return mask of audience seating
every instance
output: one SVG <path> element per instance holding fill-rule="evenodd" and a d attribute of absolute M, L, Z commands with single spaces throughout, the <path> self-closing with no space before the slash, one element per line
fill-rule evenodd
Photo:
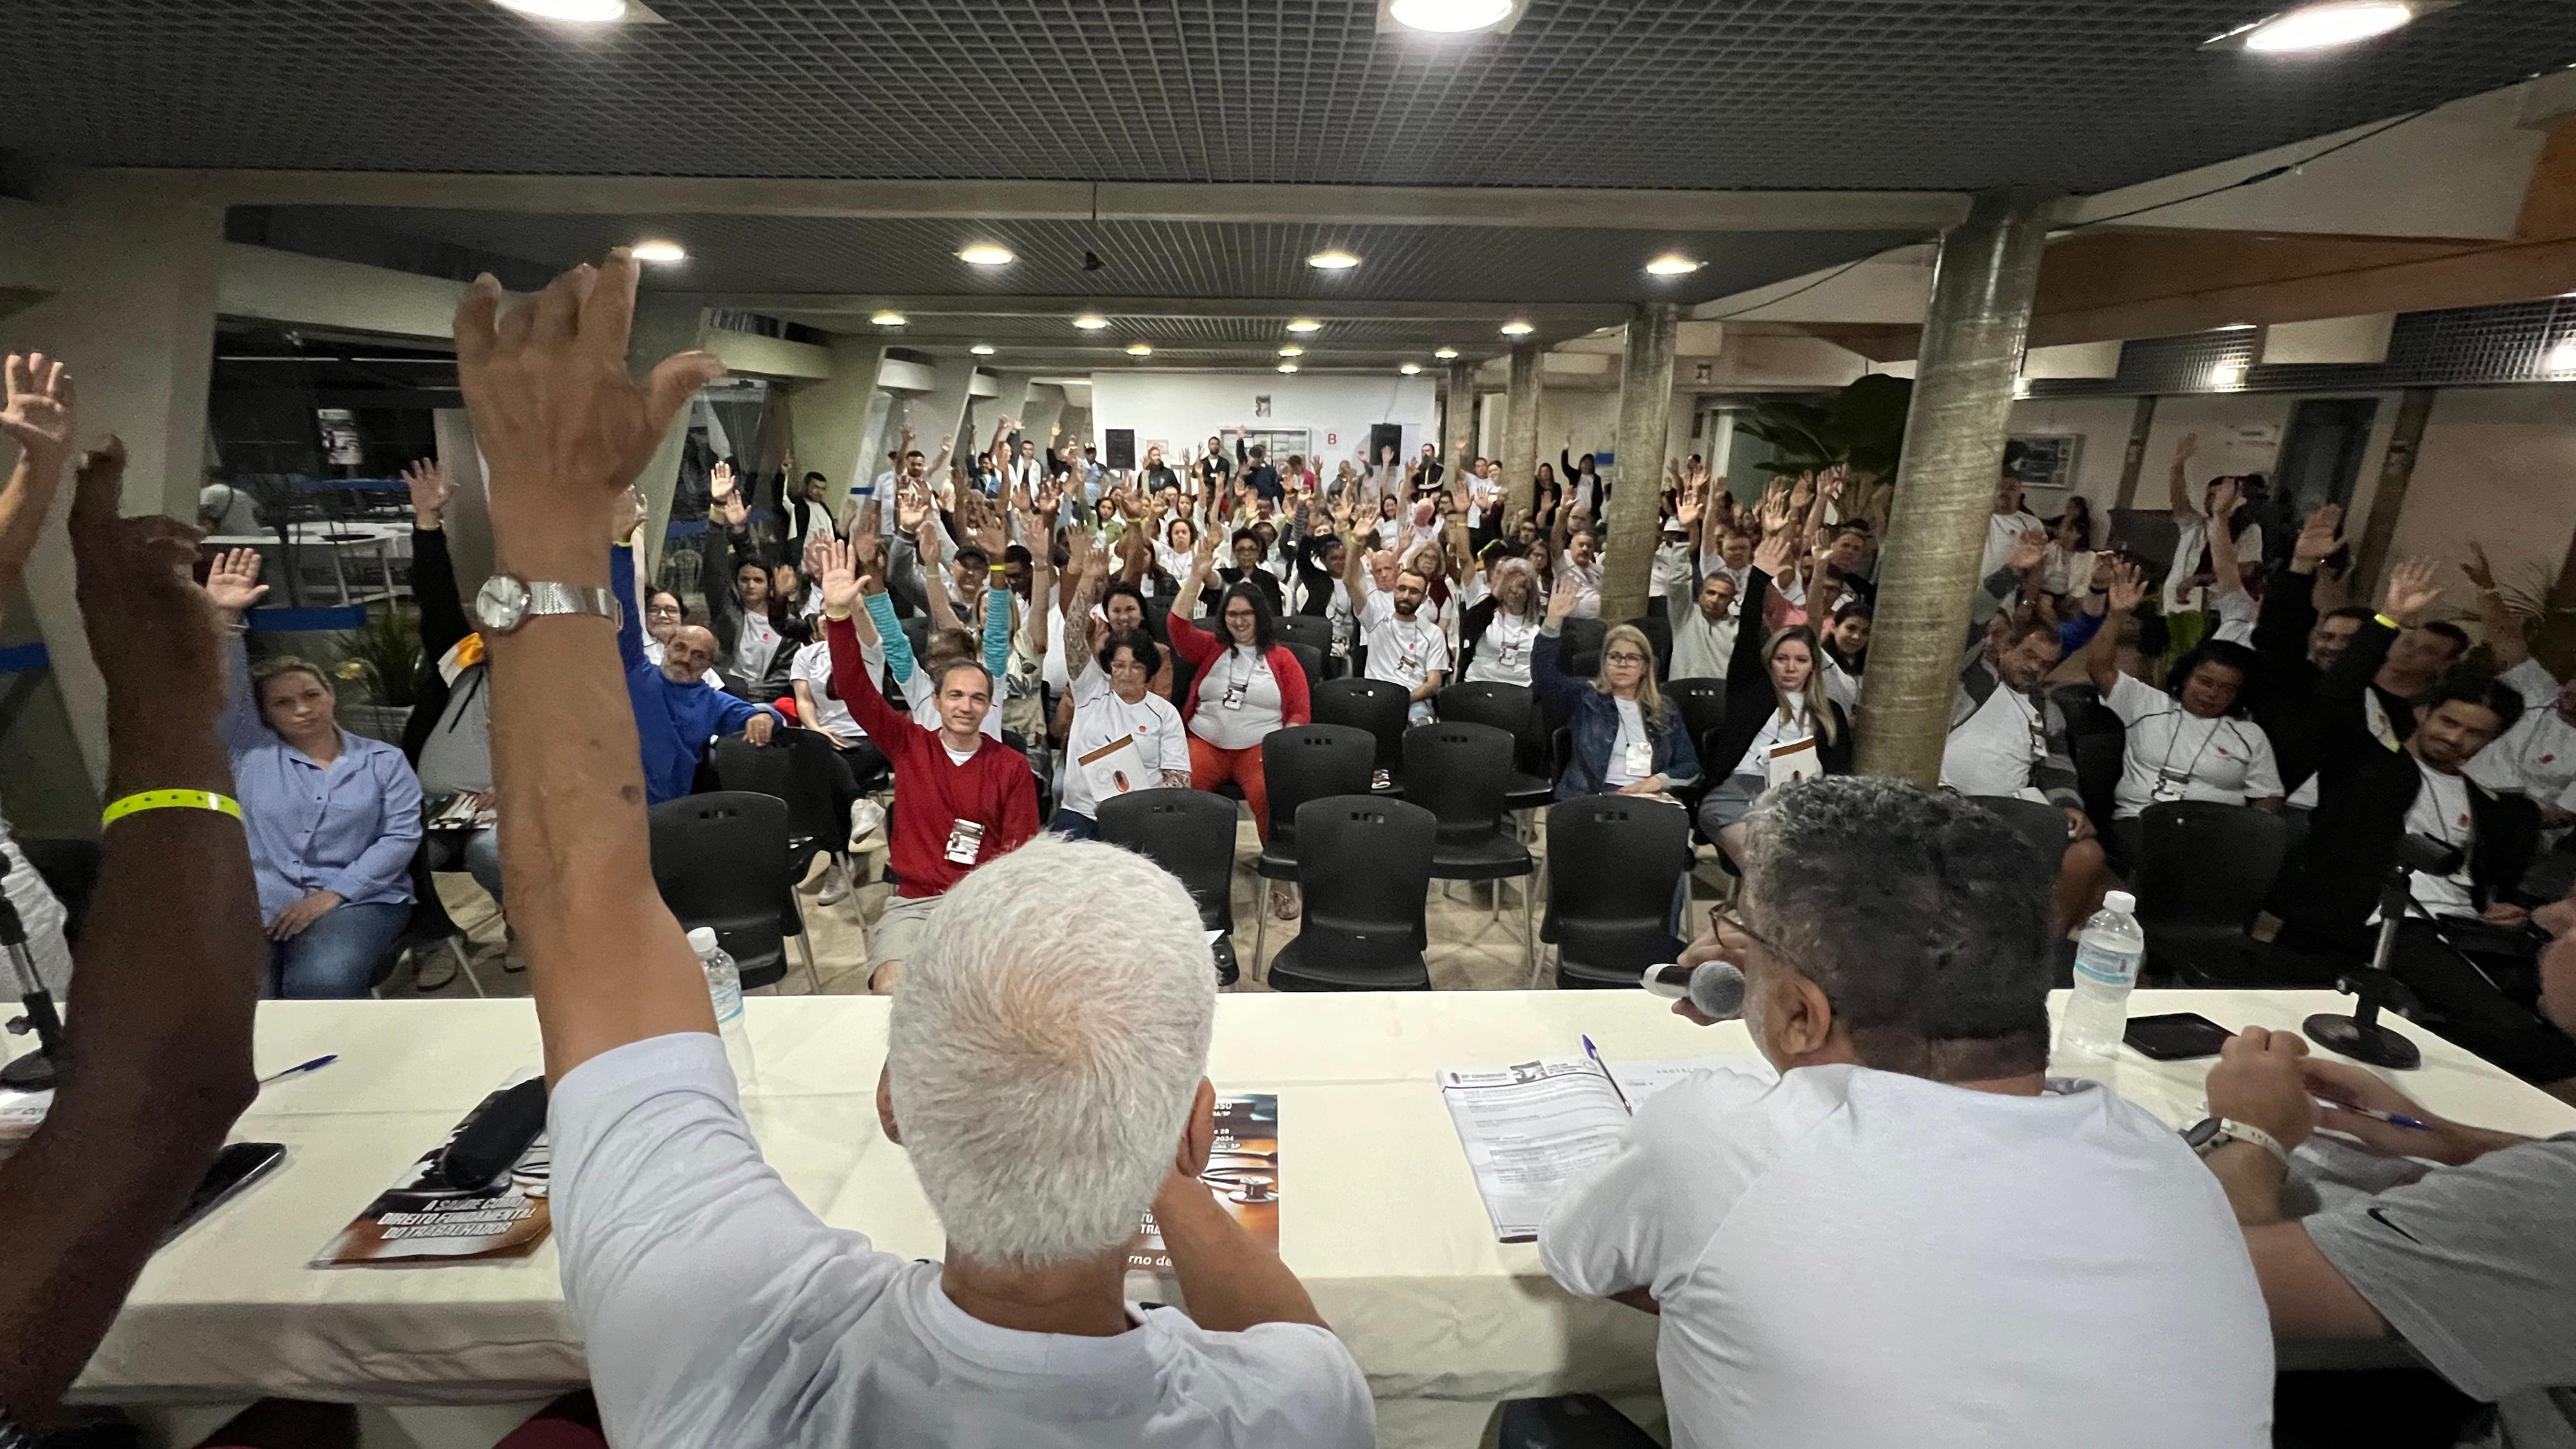
<path fill-rule="evenodd" d="M 788 810 L 784 801 L 768 794 L 744 791 L 717 791 L 691 795 L 654 806 L 649 813 L 652 865 L 657 889 L 684 929 L 709 926 L 738 965 L 745 990 L 778 984 L 786 975 L 785 940 L 796 935 L 815 990 L 821 986 L 803 933 L 788 868 Z"/>
<path fill-rule="evenodd" d="M 1374 768 L 1387 773 L 1389 780 L 1388 792 L 1401 792 L 1396 776 L 1401 767 L 1404 734 L 1408 726 L 1409 698 L 1404 688 L 1391 682 L 1361 678 L 1347 678 L 1323 682 L 1313 694 L 1313 717 L 1315 723 L 1347 726 L 1367 731 L 1375 740 Z"/>
<path fill-rule="evenodd" d="M 1726 696 L 1726 681 L 1718 678 L 1686 677 L 1669 680 L 1661 685 L 1662 692 L 1680 708 L 1686 731 L 1696 749 L 1702 748 L 1709 736 L 1724 724 Z M 1713 767 L 1703 758 L 1703 772 Z"/>
<path fill-rule="evenodd" d="M 453 955 L 459 971 L 478 998 L 487 995 L 462 944 L 463 934 L 447 912 L 435 886 L 431 867 L 432 839 L 425 834 L 409 865 L 409 877 L 415 896 L 413 910 L 400 935 L 385 948 L 371 968 L 369 984 L 370 995 L 380 991 L 407 955 L 417 961 L 423 953 L 442 945 Z"/>
<path fill-rule="evenodd" d="M 2132 881 L 2147 945 L 2145 968 L 2158 978 L 2194 987 L 2260 988 L 2331 987 L 2337 975 L 2337 963 L 2256 941 L 2245 933 L 2280 870 L 2288 848 L 2288 828 L 2279 817 L 2251 807 L 2192 801 L 2153 804 L 2140 816 L 2140 847 Z"/>
<path fill-rule="evenodd" d="M 1331 622 L 1322 616 L 1291 613 L 1278 616 L 1274 622 L 1275 634 L 1279 642 L 1295 645 L 1306 645 L 1315 649 L 1320 657 L 1329 658 L 1331 639 Z"/>
<path fill-rule="evenodd" d="M 1606 637 L 1607 626 L 1597 618 L 1570 617 L 1561 624 L 1559 667 L 1564 674 L 1589 680 L 1598 674 L 1600 653 Z"/>
<path fill-rule="evenodd" d="M 1536 773 L 1546 765 L 1546 737 L 1540 728 L 1540 716 L 1531 689 L 1514 684 L 1478 681 L 1448 685 L 1435 696 L 1435 709 L 1441 720 L 1480 724 L 1500 729 L 1514 737 L 1514 770 L 1504 787 L 1508 810 L 1541 809 L 1554 797 L 1553 778 Z"/>
<path fill-rule="evenodd" d="M 710 754 L 717 790 L 758 792 L 781 800 L 788 808 L 787 862 L 791 880 L 803 881 L 817 855 L 839 850 L 847 838 L 848 820 L 835 818 L 830 741 L 816 731 L 801 729 L 775 730 L 769 745 L 754 746 L 738 734 L 717 740 Z"/>
<path fill-rule="evenodd" d="M 1439 825 L 1430 811 L 1408 802 L 1364 794 L 1346 794 L 1308 801 L 1298 808 L 1298 833 L 1305 859 L 1298 875 L 1304 899 L 1302 930 L 1268 966 L 1267 982 L 1280 990 L 1429 990 L 1431 983 L 1423 953 L 1426 941 L 1425 907 Z"/>
<path fill-rule="evenodd" d="M 2049 880 L 2054 879 L 2069 843 L 2067 815 L 2055 804 L 2007 796 L 1978 795 L 1967 798 L 1997 816 L 2018 833 L 2031 845 Z"/>
<path fill-rule="evenodd" d="M 1648 612 L 1632 621 L 1647 638 L 1656 676 L 1659 680 L 1668 677 L 1672 658 L 1672 626 L 1663 611 L 1664 600 L 1658 595 L 1650 597 Z"/>
<path fill-rule="evenodd" d="M 1502 894 L 1499 881 L 1517 877 L 1527 881 L 1536 870 L 1529 848 L 1504 828 L 1505 787 L 1512 774 L 1513 738 L 1503 730 L 1475 723 L 1443 721 L 1414 726 L 1405 738 L 1405 776 L 1408 799 L 1431 811 L 1438 825 L 1430 872 L 1433 879 L 1495 882 L 1492 915 L 1498 920 Z M 1523 934 L 1534 970 L 1535 943 L 1529 917 L 1532 892 L 1525 888 Z"/>
<path fill-rule="evenodd" d="M 1326 658 L 1322 650 L 1313 645 L 1293 640 L 1284 640 L 1285 645 L 1297 659 L 1306 677 L 1310 699 L 1324 682 Z"/>
<path fill-rule="evenodd" d="M 1325 797 L 1368 794 L 1375 744 L 1366 732 L 1346 726 L 1317 723 L 1274 731 L 1263 740 L 1264 775 L 1270 818 L 1269 836 L 1255 864 L 1255 874 L 1266 881 L 1300 881 L 1298 813 L 1304 804 Z M 1257 913 L 1254 963 L 1260 963 L 1269 913 L 1266 907 Z"/>
<path fill-rule="evenodd" d="M 1231 939 L 1234 922 L 1232 893 L 1237 816 L 1232 801 L 1206 791 L 1154 788 L 1100 801 L 1096 818 L 1101 840 L 1146 856 L 1183 883 L 1198 908 L 1203 929 L 1219 933 L 1210 946 L 1220 985 L 1238 980 L 1239 968 Z"/>
<path fill-rule="evenodd" d="M 1548 868 L 1547 908 L 1539 939 L 1556 946 L 1556 974 L 1559 987 L 1635 987 L 1645 967 L 1674 960 L 1684 945 L 1672 932 L 1673 903 L 1693 863 L 1689 813 L 1669 803 L 1601 793 L 1556 802 L 1547 812 Z"/>
<path fill-rule="evenodd" d="M 1495 1449 L 1657 1449 L 1656 1441 L 1598 1395 L 1579 1394 L 1552 1398 L 1511 1400 L 1502 1403 Z"/>

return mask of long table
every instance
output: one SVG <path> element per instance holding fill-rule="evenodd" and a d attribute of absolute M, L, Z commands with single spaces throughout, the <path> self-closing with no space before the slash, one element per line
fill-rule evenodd
<path fill-rule="evenodd" d="M 1575 1051 L 1587 1031 L 1611 1060 L 1751 1053 L 1741 1025 L 1694 1028 L 1641 991 L 1227 995 L 1218 1012 L 1210 1075 L 1221 1088 L 1279 1093 L 1283 1255 L 1365 1368 L 1380 1403 L 1383 1443 L 1471 1443 L 1495 1399 L 1586 1390 L 1631 1399 L 1654 1392 L 1654 1320 L 1623 1307 L 1565 1295 L 1543 1274 L 1533 1245 L 1495 1243 L 1432 1073 L 1441 1068 L 1504 1064 Z M 442 1267 L 309 1268 L 320 1246 L 514 1068 L 539 1059 L 534 1012 L 526 1000 L 399 1002 L 263 1002 L 256 1063 L 263 1074 L 333 1051 L 337 1064 L 268 1087 L 233 1136 L 286 1144 L 283 1166 L 155 1256 L 75 1392 L 84 1401 L 138 1404 L 247 1399 L 269 1393 L 380 1404 L 467 1404 L 539 1398 L 585 1379 L 582 1348 L 561 1298 L 552 1243 L 522 1261 Z M 889 1003 L 869 996 L 749 1000 L 758 1085 L 745 1107 L 772 1166 L 830 1224 L 864 1230 L 884 1249 L 936 1258 L 942 1237 L 901 1149 L 882 1138 L 873 1107 Z M 2533 1135 L 2576 1130 L 2576 1111 L 2399 1020 L 2424 1049 L 2423 1067 L 2391 1077 L 2436 1113 Z M 2205 1062 L 2152 1063 L 2123 1048 L 2116 1059 L 2059 1062 L 2059 1070 L 2100 1078 L 2179 1127 L 2201 1116 Z M 2308 1013 L 2350 1006 L 2332 993 L 2140 991 L 2131 1012 L 2197 1011 L 2225 1025 L 2295 1028 Z"/>

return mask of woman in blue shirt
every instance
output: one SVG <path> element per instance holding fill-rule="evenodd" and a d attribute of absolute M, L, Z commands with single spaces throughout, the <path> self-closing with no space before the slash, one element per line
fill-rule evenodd
<path fill-rule="evenodd" d="M 257 553 L 244 549 L 216 556 L 208 573 L 205 592 L 233 629 L 228 645 L 230 680 L 223 729 L 246 826 L 264 920 L 272 942 L 270 994 L 291 998 L 356 998 L 368 995 L 372 966 L 408 923 L 414 900 L 408 871 L 423 837 L 422 796 L 416 775 L 398 747 L 340 730 L 331 685 L 317 665 L 290 657 L 265 659 L 255 672 L 249 664 L 241 627 L 241 614 L 263 596 Z"/>
<path fill-rule="evenodd" d="M 1579 599 L 1576 583 L 1570 576 L 1559 581 L 1533 648 L 1530 664 L 1533 688 L 1567 718 L 1574 750 L 1555 789 L 1559 799 L 1609 792 L 1670 798 L 1670 791 L 1696 783 L 1701 767 L 1678 706 L 1662 697 L 1654 681 L 1654 658 L 1648 638 L 1633 625 L 1619 625 L 1606 632 L 1597 678 L 1588 682 L 1566 675 L 1559 666 L 1560 629 Z"/>

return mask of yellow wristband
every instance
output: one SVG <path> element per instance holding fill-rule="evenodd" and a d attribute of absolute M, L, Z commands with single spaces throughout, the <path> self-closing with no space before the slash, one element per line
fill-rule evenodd
<path fill-rule="evenodd" d="M 2402 631 L 2403 627 L 2397 620 L 2384 613 L 2378 613 L 2373 616 L 2377 622 L 2393 631 Z"/>
<path fill-rule="evenodd" d="M 116 800 L 102 811 L 102 828 L 137 812 L 164 809 L 196 809 L 210 811 L 240 819 L 244 815 L 239 803 L 231 797 L 207 791 L 184 789 L 167 789 L 138 792 Z"/>

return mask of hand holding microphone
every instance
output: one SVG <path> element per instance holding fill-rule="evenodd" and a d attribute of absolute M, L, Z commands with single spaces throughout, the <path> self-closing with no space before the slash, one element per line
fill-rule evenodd
<path fill-rule="evenodd" d="M 1742 972 L 1733 964 L 1720 960 L 1710 960 L 1696 965 L 1660 964 L 1646 968 L 1640 984 L 1652 994 L 1675 1001 L 1674 1012 L 1706 1026 L 1741 1016 L 1747 987 Z"/>

